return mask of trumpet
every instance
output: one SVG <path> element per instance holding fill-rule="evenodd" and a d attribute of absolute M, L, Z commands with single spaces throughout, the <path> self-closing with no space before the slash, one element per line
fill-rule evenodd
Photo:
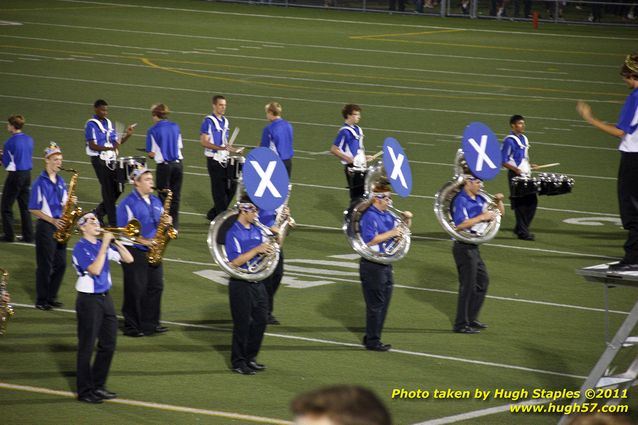
<path fill-rule="evenodd" d="M 133 219 L 124 227 L 113 227 L 101 228 L 97 230 L 102 234 L 106 232 L 110 232 L 120 237 L 129 239 L 129 240 L 133 241 L 140 236 L 141 230 L 141 223 L 137 219 Z"/>

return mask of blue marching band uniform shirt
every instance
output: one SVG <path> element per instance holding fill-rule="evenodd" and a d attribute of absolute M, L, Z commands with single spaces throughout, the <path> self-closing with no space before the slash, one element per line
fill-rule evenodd
<path fill-rule="evenodd" d="M 149 129 L 147 133 L 146 144 L 146 151 L 155 153 L 154 159 L 157 164 L 165 162 L 171 162 L 184 159 L 181 151 L 183 147 L 181 134 L 179 125 L 173 122 L 166 120 L 160 120 Z"/>
<path fill-rule="evenodd" d="M 512 133 L 504 138 L 501 150 L 502 162 L 511 164 L 520 169 L 525 175 L 529 175 L 531 171 L 528 152 L 530 146 L 527 137 L 522 134 L 518 136 Z"/>
<path fill-rule="evenodd" d="M 365 156 L 363 142 L 363 137 L 364 137 L 362 129 L 356 125 L 351 126 L 345 123 L 340 129 L 333 144 L 346 154 L 351 156 L 354 158 L 358 157 L 358 163 L 362 160 L 365 165 Z M 342 164 L 347 164 L 347 162 L 342 160 Z"/>
<path fill-rule="evenodd" d="M 392 214 L 386 211 L 382 212 L 373 205 L 371 205 L 363 214 L 360 220 L 360 231 L 362 240 L 367 244 L 378 235 L 386 232 L 395 228 L 395 220 Z M 378 252 L 385 253 L 385 248 L 390 240 L 387 240 L 377 245 L 371 246 L 371 249 Z"/>
<path fill-rule="evenodd" d="M 200 134 L 205 134 L 209 135 L 211 143 L 220 146 L 225 146 L 228 140 L 229 120 L 224 116 L 219 120 L 215 115 L 211 114 L 211 115 L 206 116 L 202 123 L 200 130 Z M 228 151 L 218 151 L 206 148 L 204 151 L 206 157 L 212 157 L 218 161 L 225 161 L 228 156 Z"/>
<path fill-rule="evenodd" d="M 476 195 L 476 199 L 473 199 L 462 189 L 452 202 L 452 217 L 456 226 L 460 225 L 462 223 L 467 219 L 473 218 L 483 213 L 487 208 L 487 200 L 480 195 Z M 482 222 L 476 224 L 469 229 L 464 230 L 473 233 L 481 232 L 489 224 L 486 222 Z"/>
<path fill-rule="evenodd" d="M 292 158 L 294 154 L 293 147 L 293 129 L 290 123 L 283 119 L 279 118 L 274 120 L 267 126 L 263 130 L 260 146 L 269 148 L 279 156 L 283 160 L 287 160 Z"/>
<path fill-rule="evenodd" d="M 32 169 L 32 160 L 34 141 L 30 136 L 20 132 L 13 135 L 5 142 L 2 157 L 2 163 L 6 171 L 28 171 Z"/>
<path fill-rule="evenodd" d="M 140 235 L 145 238 L 151 239 L 155 236 L 160 217 L 163 211 L 163 204 L 159 198 L 151 194 L 148 202 L 140 195 L 138 191 L 134 189 L 117 207 L 117 227 L 125 227 L 129 221 L 135 218 L 141 223 L 141 230 Z M 134 246 L 139 249 L 145 251 L 149 250 L 146 246 L 135 244 Z"/>
<path fill-rule="evenodd" d="M 249 251 L 259 245 L 263 243 L 263 236 L 259 228 L 253 224 L 247 229 L 237 220 L 231 227 L 226 234 L 225 243 L 225 249 L 229 261 L 232 261 L 240 255 Z M 258 257 L 256 256 L 240 267 L 243 269 L 248 269 L 248 266 Z"/>
<path fill-rule="evenodd" d="M 100 152 L 90 149 L 88 141 L 94 141 L 97 145 L 102 146 L 113 147 L 117 140 L 117 134 L 110 120 L 106 118 L 101 120 L 95 115 L 87 121 L 85 128 L 86 152 L 89 156 L 99 156 Z"/>
<path fill-rule="evenodd" d="M 112 247 L 109 247 L 106 252 L 107 256 L 106 260 L 100 273 L 96 276 L 89 274 L 88 267 L 96 260 L 103 241 L 98 239 L 94 244 L 83 238 L 78 241 L 73 250 L 72 261 L 78 275 L 75 288 L 78 292 L 102 294 L 106 292 L 111 288 L 112 284 L 110 272 L 109 260 L 114 261 L 119 263 L 121 259 L 119 252 Z"/>
<path fill-rule="evenodd" d="M 59 174 L 55 183 L 51 181 L 48 174 L 45 170 L 37 177 L 32 186 L 31 190 L 31 194 L 28 207 L 31 210 L 40 210 L 45 214 L 57 219 L 61 217 L 64 205 L 66 204 L 68 196 L 64 179 Z"/>
<path fill-rule="evenodd" d="M 616 127 L 626 133 L 625 134 L 618 149 L 624 152 L 638 152 L 638 125 L 638 89 L 634 89 L 627 98 L 622 110 Z"/>

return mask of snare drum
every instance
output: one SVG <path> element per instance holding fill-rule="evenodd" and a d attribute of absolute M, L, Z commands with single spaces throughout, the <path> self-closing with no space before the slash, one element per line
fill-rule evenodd
<path fill-rule="evenodd" d="M 245 157 L 239 155 L 239 156 L 228 156 L 227 167 L 228 177 L 236 181 L 237 181 L 241 178 L 243 165 L 245 162 Z"/>
<path fill-rule="evenodd" d="M 146 162 L 146 157 L 140 156 L 131 156 L 127 157 L 121 157 L 117 158 L 116 163 L 116 177 L 117 183 L 123 185 L 127 183 L 133 183 L 130 177 L 132 172 L 139 166 L 145 166 Z"/>
<path fill-rule="evenodd" d="M 523 197 L 530 195 L 537 194 L 540 190 L 540 181 L 533 177 L 521 176 L 517 176 L 512 178 L 510 185 L 511 193 L 512 198 Z"/>
<path fill-rule="evenodd" d="M 563 174 L 541 173 L 537 176 L 540 182 L 540 195 L 552 196 L 570 193 L 575 182 L 573 178 Z"/>

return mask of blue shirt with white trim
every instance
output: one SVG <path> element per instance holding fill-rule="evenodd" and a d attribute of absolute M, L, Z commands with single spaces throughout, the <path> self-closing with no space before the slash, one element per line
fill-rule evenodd
<path fill-rule="evenodd" d="M 56 182 L 53 183 L 45 169 L 35 180 L 31 189 L 31 194 L 28 207 L 31 210 L 39 210 L 52 218 L 59 219 L 62 214 L 63 208 L 67 201 L 67 191 L 64 179 L 59 175 L 56 176 Z"/>
<path fill-rule="evenodd" d="M 452 200 L 452 215 L 455 225 L 457 226 L 464 222 L 467 219 L 473 218 L 483 213 L 487 207 L 487 203 L 486 199 L 479 195 L 476 195 L 475 199 L 472 199 L 471 196 L 466 193 L 465 190 L 461 190 L 457 196 Z"/>
<path fill-rule="evenodd" d="M 135 218 L 140 222 L 141 226 L 140 235 L 145 238 L 151 239 L 155 236 L 163 209 L 163 204 L 157 196 L 150 194 L 147 202 L 137 190 L 133 189 L 131 193 L 117 206 L 117 227 L 125 227 L 129 221 Z M 147 251 L 148 247 L 138 244 L 133 245 L 140 250 Z"/>
<path fill-rule="evenodd" d="M 501 148 L 502 163 L 509 163 L 517 167 L 519 167 L 523 161 L 528 158 L 527 152 L 529 148 L 529 142 L 526 136 L 522 134 L 517 136 L 513 131 L 512 133 L 504 138 Z"/>
<path fill-rule="evenodd" d="M 340 129 L 333 143 L 336 146 L 344 153 L 354 158 L 358 154 L 360 155 L 364 153 L 363 138 L 363 131 L 358 125 L 350 125 L 345 123 Z M 342 160 L 343 165 L 348 163 Z"/>
<path fill-rule="evenodd" d="M 87 293 L 95 293 L 100 294 L 106 292 L 111 288 L 112 284 L 110 272 L 109 260 L 114 261 L 119 263 L 121 259 L 119 252 L 112 247 L 107 248 L 107 258 L 99 275 L 93 275 L 88 271 L 88 267 L 96 261 L 103 241 L 98 239 L 95 244 L 83 238 L 78 241 L 73 250 L 72 257 L 73 265 L 78 275 L 75 288 L 78 292 Z"/>
<path fill-rule="evenodd" d="M 263 236 L 259 228 L 252 223 L 249 228 L 245 227 L 237 220 L 231 227 L 226 234 L 225 241 L 225 249 L 229 261 L 232 261 L 242 254 L 247 252 L 261 244 L 263 241 Z M 239 267 L 244 269 L 248 269 L 248 267 L 258 256 L 255 257 Z"/>
<path fill-rule="evenodd" d="M 292 158 L 294 154 L 293 145 L 293 127 L 288 121 L 279 118 L 274 120 L 264 128 L 262 135 L 260 146 L 269 148 L 279 156 L 283 160 L 287 160 Z"/>
<path fill-rule="evenodd" d="M 31 137 L 21 132 L 14 134 L 5 142 L 2 157 L 2 164 L 7 171 L 30 171 L 32 168 L 32 161 L 34 141 Z"/>
<path fill-rule="evenodd" d="M 638 88 L 633 90 L 627 98 L 622 110 L 616 127 L 625 133 L 618 150 L 625 152 L 638 152 Z"/>
<path fill-rule="evenodd" d="M 392 214 L 387 211 L 381 211 L 372 205 L 362 214 L 360 221 L 360 232 L 362 240 L 367 244 L 379 234 L 381 234 L 393 229 L 396 227 L 396 222 Z M 381 253 L 385 253 L 385 247 L 390 240 L 387 240 L 377 245 L 371 246 L 370 248 Z"/>
<path fill-rule="evenodd" d="M 183 159 L 181 151 L 183 147 L 181 134 L 179 125 L 167 120 L 160 120 L 148 130 L 146 140 L 146 151 L 155 153 L 154 159 L 157 164 L 165 162 L 170 162 Z"/>
<path fill-rule="evenodd" d="M 229 120 L 224 116 L 219 118 L 212 114 L 205 117 L 200 128 L 200 134 L 207 134 L 210 138 L 210 142 L 218 146 L 224 146 L 228 140 Z M 205 156 L 210 157 L 214 156 L 217 152 L 211 149 L 205 148 Z"/>
<path fill-rule="evenodd" d="M 90 156 L 99 156 L 100 152 L 90 149 L 88 141 L 94 141 L 99 146 L 106 146 L 110 147 L 114 146 L 117 141 L 117 133 L 113 126 L 111 121 L 107 118 L 100 120 L 98 116 L 94 115 L 91 119 L 88 120 L 85 127 L 86 153 Z"/>

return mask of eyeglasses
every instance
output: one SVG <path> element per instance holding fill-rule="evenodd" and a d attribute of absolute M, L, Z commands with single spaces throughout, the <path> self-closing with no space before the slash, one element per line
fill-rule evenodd
<path fill-rule="evenodd" d="M 376 199 L 382 200 L 389 199 L 391 198 L 391 194 L 388 192 L 384 192 L 386 193 L 378 193 L 374 195 Z"/>
<path fill-rule="evenodd" d="M 251 213 L 257 212 L 257 207 L 253 206 L 255 205 L 240 205 L 240 210 Z"/>
<path fill-rule="evenodd" d="M 82 225 L 86 224 L 89 220 L 94 221 L 98 221 L 97 217 L 93 215 L 82 216 L 78 221 L 78 225 L 82 226 Z"/>

